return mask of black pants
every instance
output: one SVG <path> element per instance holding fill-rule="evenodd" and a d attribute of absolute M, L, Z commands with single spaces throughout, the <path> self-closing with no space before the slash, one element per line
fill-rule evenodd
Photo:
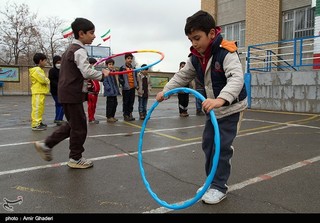
<path fill-rule="evenodd" d="M 62 104 L 65 115 L 67 122 L 62 125 L 55 131 L 51 135 L 46 138 L 45 143 L 49 148 L 52 148 L 59 143 L 70 136 L 69 143 L 69 151 L 70 149 L 69 157 L 77 160 L 81 158 L 84 151 L 84 147 L 83 146 L 85 142 L 87 135 L 87 124 L 86 115 L 84 110 L 83 103 L 75 103 L 71 104 Z"/>
<path fill-rule="evenodd" d="M 189 100 L 189 94 L 187 93 L 178 93 L 178 100 L 179 112 L 180 114 L 184 112 L 187 112 L 188 108 Z"/>
<path fill-rule="evenodd" d="M 133 112 L 133 108 L 135 99 L 135 88 L 133 88 L 129 90 L 122 90 L 123 100 L 123 116 L 131 116 L 129 115 Z"/>
<path fill-rule="evenodd" d="M 226 193 L 228 189 L 227 184 L 230 175 L 231 167 L 231 159 L 233 155 L 233 149 L 232 145 L 237 133 L 238 122 L 240 121 L 240 113 L 236 113 L 231 115 L 217 120 L 219 128 L 220 136 L 220 155 L 218 164 L 213 181 L 212 180 L 211 188 L 215 188 L 224 193 Z M 202 148 L 205 154 L 206 158 L 205 169 L 207 176 L 210 174 L 212 166 L 212 161 L 215 151 L 215 144 L 214 137 L 215 131 L 209 115 L 207 115 L 206 123 L 203 134 L 203 139 Z"/>
<path fill-rule="evenodd" d="M 117 96 L 107 96 L 106 101 L 106 117 L 108 118 L 115 117 L 115 115 L 118 103 L 117 98 Z"/>

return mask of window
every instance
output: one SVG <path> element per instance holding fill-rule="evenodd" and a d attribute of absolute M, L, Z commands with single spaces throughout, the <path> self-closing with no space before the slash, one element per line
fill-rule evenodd
<path fill-rule="evenodd" d="M 307 8 L 302 8 L 293 10 L 291 11 L 283 12 L 283 17 L 282 22 L 283 20 L 282 40 L 290 40 L 296 38 L 306 37 L 315 35 L 314 34 L 314 8 L 306 7 Z"/>
<path fill-rule="evenodd" d="M 245 22 L 243 21 L 241 22 L 235 23 L 221 26 L 222 30 L 221 36 L 222 35 L 226 40 L 230 40 L 237 41 L 238 45 L 238 47 L 244 47 L 245 45 Z"/>

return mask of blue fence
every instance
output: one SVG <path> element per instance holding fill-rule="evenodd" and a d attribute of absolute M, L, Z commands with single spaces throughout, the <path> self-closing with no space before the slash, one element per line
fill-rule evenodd
<path fill-rule="evenodd" d="M 296 71 L 309 70 L 320 69 L 320 36 L 312 36 L 314 37 L 295 38 L 297 39 L 283 41 L 273 42 L 248 46 L 245 79 L 246 88 L 248 93 L 248 103 L 249 109 L 251 106 L 251 77 L 252 73 L 263 72 L 290 71 Z"/>

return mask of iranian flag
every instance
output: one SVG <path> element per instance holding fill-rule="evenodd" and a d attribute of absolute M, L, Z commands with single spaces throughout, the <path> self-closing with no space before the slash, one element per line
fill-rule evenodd
<path fill-rule="evenodd" d="M 63 30 L 62 33 L 64 38 L 66 38 L 72 35 L 73 33 L 71 26 L 69 26 L 69 27 Z"/>
<path fill-rule="evenodd" d="M 112 30 L 109 29 L 105 34 L 100 37 L 102 38 L 104 42 L 110 39 L 111 38 L 110 31 Z"/>

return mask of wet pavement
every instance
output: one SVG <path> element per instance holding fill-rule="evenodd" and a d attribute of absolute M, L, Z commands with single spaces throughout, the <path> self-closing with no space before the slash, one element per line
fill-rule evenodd
<path fill-rule="evenodd" d="M 53 148 L 53 160 L 49 162 L 43 161 L 36 152 L 33 143 L 38 140 L 42 140 L 58 127 L 53 123 L 54 115 L 54 103 L 51 97 L 47 96 L 44 121 L 49 125 L 47 131 L 32 131 L 30 125 L 31 96 L 0 96 L 0 212 L 3 218 L 9 214 L 63 213 L 109 214 L 152 213 L 185 214 L 258 213 L 320 213 L 320 207 L 320 145 L 320 114 L 289 113 L 283 112 L 248 110 L 245 113 L 240 132 L 234 143 L 235 151 L 232 161 L 232 168 L 227 198 L 217 205 L 206 205 L 200 201 L 187 208 L 176 210 L 164 208 L 149 194 L 142 180 L 138 159 L 138 147 L 140 131 L 143 121 L 138 120 L 137 98 L 135 102 L 134 116 L 137 121 L 123 122 L 121 97 L 117 98 L 119 103 L 116 115 L 119 121 L 115 123 L 107 123 L 105 115 L 105 97 L 99 96 L 96 114 L 99 124 L 88 124 L 88 135 L 83 156 L 94 161 L 94 168 L 82 170 L 69 169 L 66 165 L 68 158 L 68 139 Z M 159 104 L 152 114 L 147 126 L 143 140 L 143 164 L 146 176 L 151 188 L 160 199 L 170 204 L 182 204 L 195 196 L 197 190 L 206 180 L 204 169 L 204 155 L 201 148 L 201 138 L 205 116 L 196 116 L 194 97 L 190 99 L 189 111 L 190 116 L 186 118 L 178 117 L 177 97 L 173 96 L 170 99 Z M 149 109 L 155 101 L 154 96 L 149 99 L 148 105 Z"/>

